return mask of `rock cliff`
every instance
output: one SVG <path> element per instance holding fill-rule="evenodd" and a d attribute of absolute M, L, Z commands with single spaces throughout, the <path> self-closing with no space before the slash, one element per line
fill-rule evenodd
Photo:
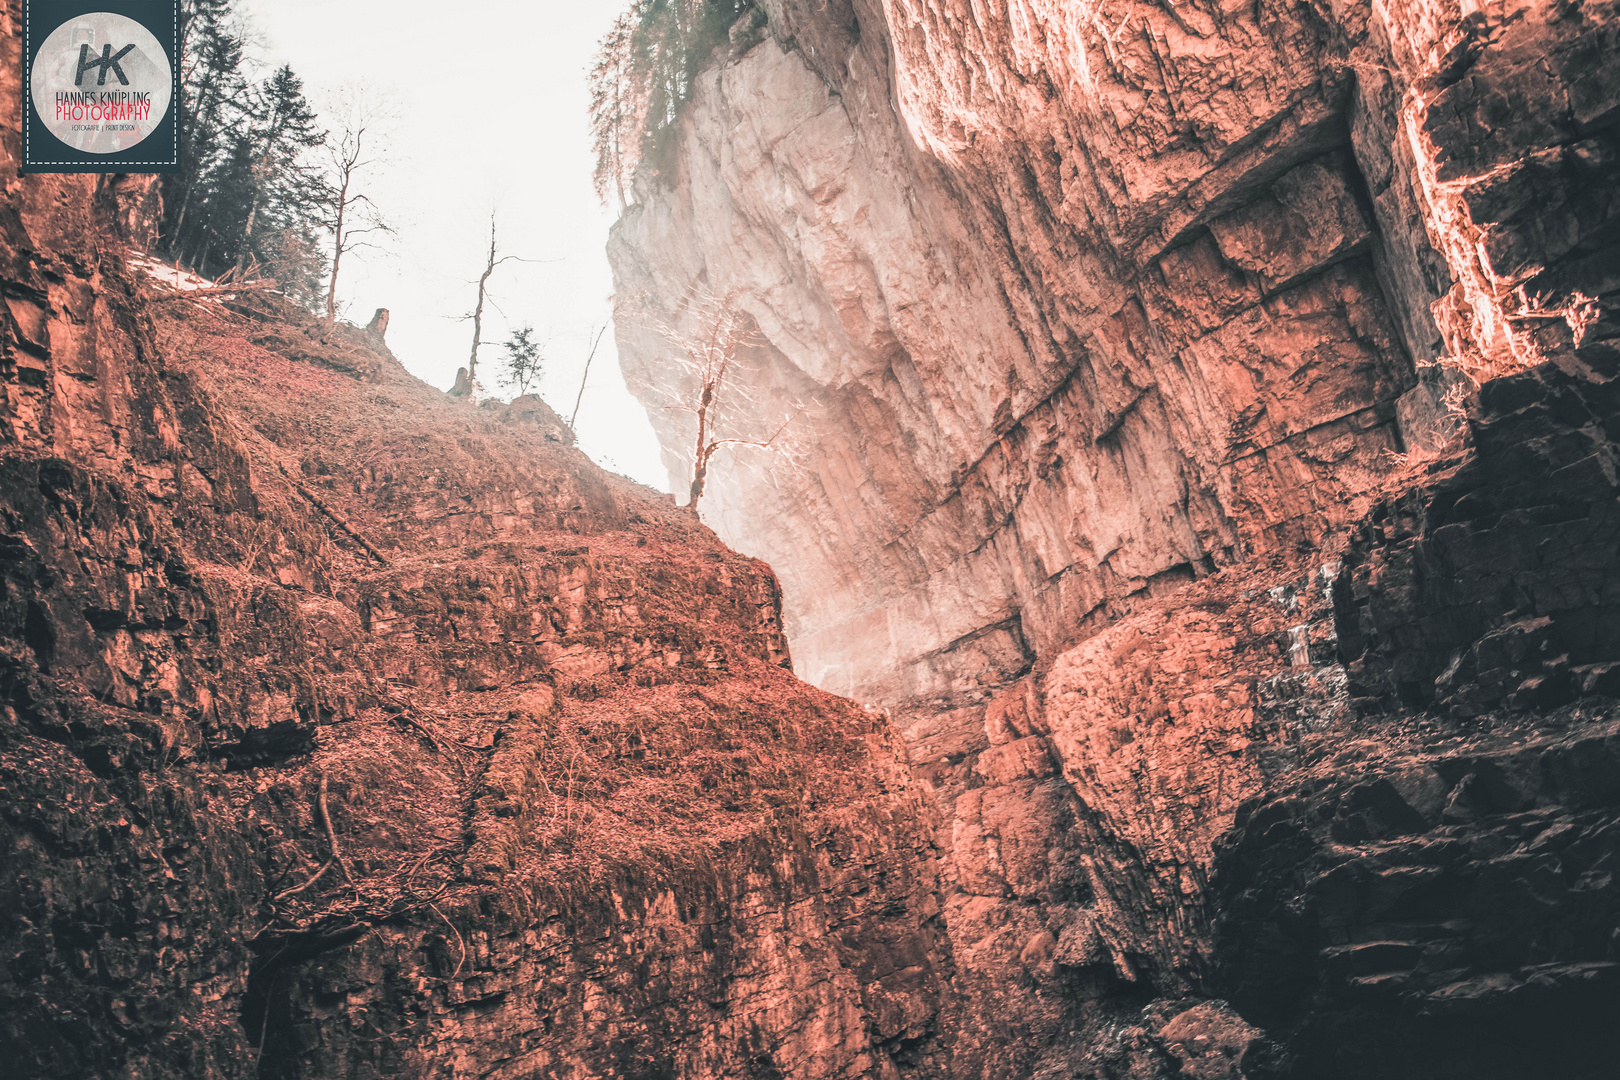
<path fill-rule="evenodd" d="M 140 177 L 11 177 L 0 210 L 0 820 L 0 1052 L 8 1077 L 188 1077 L 877 1076 L 932 1053 L 949 1009 L 949 950 L 940 948 L 933 809 L 884 716 L 799 682 L 790 674 L 775 578 L 765 564 L 734 554 L 660 495 L 595 468 L 538 399 L 472 409 L 409 377 L 374 332 L 323 324 L 263 298 L 188 300 L 129 267 L 121 231 L 146 189 Z M 19 70 L 15 5 L 9 5 L 0 73 Z M 15 162 L 18 136 L 9 128 L 0 143 Z"/>
<path fill-rule="evenodd" d="M 785 624 L 800 672 L 813 683 L 890 707 L 942 815 L 944 922 L 964 1011 L 952 1067 L 962 1076 L 1519 1076 L 1539 1054 L 1569 1075 L 1597 1075 L 1599 1052 L 1573 1019 L 1613 1008 L 1615 897 L 1605 876 L 1614 806 L 1603 742 L 1616 645 L 1615 428 L 1620 12 L 1614 4 L 997 3 L 764 0 L 700 74 L 671 156 L 645 164 L 612 241 L 621 357 L 683 490 L 694 437 L 677 405 L 694 394 L 664 338 L 699 329 L 705 304 L 721 297 L 756 327 L 724 424 L 750 440 L 790 415 L 797 435 L 778 453 L 742 450 L 711 467 L 704 516 L 730 544 L 768 560 L 783 581 Z M 1533 845 L 1550 821 L 1583 840 L 1567 860 Z"/>
<path fill-rule="evenodd" d="M 792 461 L 742 453 L 712 489 L 709 515 L 726 537 L 769 560 L 783 578 L 800 668 L 819 685 L 891 701 L 996 682 L 1149 595 L 1245 557 L 1315 545 L 1358 518 L 1393 454 L 1437 442 L 1444 373 L 1423 366 L 1443 355 L 1478 373 L 1523 366 L 1574 296 L 1605 297 L 1615 209 L 1607 167 L 1615 105 L 1612 6 L 1489 8 L 1468 16 L 1426 3 L 1332 10 L 1309 5 L 872 5 L 767 3 L 770 35 L 744 31 L 708 66 L 682 124 L 677 162 L 643 181 L 612 240 L 628 378 L 650 405 L 683 400 L 654 327 L 693 319 L 696 293 L 729 296 L 760 328 L 749 376 L 756 414 L 788 400 L 807 406 Z M 682 413 L 654 409 L 674 474 L 684 477 L 691 451 Z"/>
<path fill-rule="evenodd" d="M 708 60 L 668 157 L 649 161 L 612 243 L 628 377 L 654 407 L 691 394 L 663 339 L 721 296 L 756 327 L 722 422 L 744 440 L 794 416 L 786 451 L 717 459 L 704 512 L 742 556 L 664 498 L 591 466 L 541 401 L 470 407 L 410 378 L 374 329 L 326 325 L 268 298 L 184 299 L 132 268 L 122 238 L 147 191 L 139 177 L 11 177 L 0 216 L 0 1055 L 24 1077 L 1154 1078 L 1594 1077 L 1612 1072 L 1606 1022 L 1620 1002 L 1620 509 L 1620 352 L 1616 348 L 1620 15 L 1612 1 L 1461 9 L 1415 0 L 1383 5 L 770 0 Z M 4 6 L 0 94 L 17 94 L 16 4 Z M 654 408 L 675 472 L 693 434 Z"/>

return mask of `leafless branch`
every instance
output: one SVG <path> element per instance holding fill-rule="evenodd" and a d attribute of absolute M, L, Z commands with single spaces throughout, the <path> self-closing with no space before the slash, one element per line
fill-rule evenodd
<path fill-rule="evenodd" d="M 735 293 L 721 297 L 700 293 L 687 303 L 687 330 L 680 330 L 666 323 L 657 324 L 657 330 L 679 350 L 674 359 L 692 375 L 696 385 L 682 400 L 663 407 L 691 413 L 696 416 L 697 426 L 688 508 L 695 515 L 706 486 L 710 465 L 717 451 L 729 446 L 746 446 L 770 450 L 780 449 L 782 436 L 803 409 L 795 409 L 766 439 L 750 439 L 737 435 L 719 436 L 722 407 L 731 411 L 737 402 L 751 403 L 754 399 L 746 386 L 734 377 L 745 348 L 759 337 L 750 317 L 739 307 Z"/>
<path fill-rule="evenodd" d="M 514 255 L 499 255 L 498 250 L 497 221 L 496 213 L 492 210 L 490 216 L 489 244 L 485 267 L 477 282 L 477 299 L 475 307 L 470 317 L 473 323 L 473 336 L 467 369 L 467 391 L 470 396 L 476 397 L 478 353 L 482 338 L 484 304 L 489 301 L 488 283 L 495 270 L 508 261 L 533 261 Z"/>
<path fill-rule="evenodd" d="M 353 885 L 354 879 L 338 845 L 328 805 L 328 776 L 324 770 L 321 775 L 318 796 L 318 803 L 322 820 L 329 842 L 332 857 L 338 864 L 346 881 Z"/>
<path fill-rule="evenodd" d="M 569 421 L 569 428 L 573 428 L 579 412 L 588 377 L 591 364 L 600 341 L 608 325 L 605 323 L 596 334 L 594 338 L 584 366 L 584 371 L 574 410 Z"/>
<path fill-rule="evenodd" d="M 362 173 L 370 173 L 385 157 L 374 153 L 383 138 L 386 125 L 391 118 L 363 88 L 351 87 L 344 90 L 336 138 L 328 142 L 328 162 L 323 189 L 326 226 L 333 236 L 333 254 L 326 301 L 326 319 L 329 325 L 336 319 L 338 281 L 344 255 L 361 248 L 376 249 L 378 245 L 354 239 L 365 234 L 393 235 L 396 231 L 381 215 L 372 198 L 357 190 Z M 356 214 L 361 215 L 358 228 L 355 221 Z"/>
<path fill-rule="evenodd" d="M 346 517 L 329 506 L 289 472 L 286 468 L 278 463 L 278 467 L 284 476 L 302 496 L 337 525 L 339 529 L 355 541 L 384 566 L 391 566 L 391 561 L 373 545 L 350 523 Z"/>
<path fill-rule="evenodd" d="M 432 908 L 452 931 L 456 935 L 461 952 L 456 968 L 451 977 L 453 979 L 458 975 L 465 960 L 466 954 L 465 941 L 459 931 L 442 912 L 436 904 L 431 903 L 427 906 Z"/>

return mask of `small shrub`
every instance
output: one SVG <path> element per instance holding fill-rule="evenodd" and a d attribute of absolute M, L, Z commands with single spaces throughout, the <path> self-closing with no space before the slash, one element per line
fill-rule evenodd
<path fill-rule="evenodd" d="M 512 338 L 502 344 L 505 354 L 502 364 L 502 381 L 520 396 L 528 395 L 530 386 L 538 381 L 543 371 L 543 343 L 534 341 L 534 329 L 532 325 L 524 325 L 513 332 Z"/>

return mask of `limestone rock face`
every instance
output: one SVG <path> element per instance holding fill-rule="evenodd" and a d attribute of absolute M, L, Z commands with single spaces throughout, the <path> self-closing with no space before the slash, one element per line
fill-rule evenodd
<path fill-rule="evenodd" d="M 682 400 L 686 389 L 654 327 L 693 321 L 697 293 L 728 297 L 757 323 L 760 337 L 730 422 L 746 438 L 803 406 L 796 449 L 777 455 L 741 450 L 716 466 L 705 513 L 727 540 L 770 561 L 784 581 L 789 631 L 804 676 L 831 689 L 892 702 L 998 683 L 1147 594 L 1249 556 L 1315 543 L 1358 516 L 1390 454 L 1434 442 L 1440 373 L 1415 367 L 1444 354 L 1483 370 L 1530 361 L 1557 305 L 1613 291 L 1607 252 L 1617 212 L 1606 174 L 1616 99 L 1613 4 L 1492 6 L 1473 15 L 1428 2 L 1328 9 L 1294 2 L 1245 5 L 867 3 L 767 3 L 772 37 L 744 37 L 712 59 L 681 122 L 677 157 L 643 180 L 610 245 L 619 293 L 621 353 L 630 387 L 652 407 Z M 690 465 L 686 413 L 652 408 L 679 490 Z"/>
<path fill-rule="evenodd" d="M 1381 5 L 774 0 L 707 64 L 674 145 L 613 235 L 627 376 L 651 405 L 688 394 L 656 328 L 692 329 L 705 294 L 730 298 L 758 327 L 722 421 L 745 440 L 794 417 L 782 450 L 717 460 L 705 513 L 744 556 L 664 498 L 594 468 L 543 401 L 469 404 L 410 379 L 373 331 L 324 325 L 273 300 L 156 302 L 121 242 L 150 192 L 141 177 L 9 179 L 0 210 L 0 1058 L 22 1075 L 158 1078 L 615 1077 L 1005 1080 L 1607 1076 L 1620 967 L 1617 518 L 1620 79 L 1614 2 L 1462 10 L 1416 0 Z M 16 4 L 0 8 L 0 95 L 17 93 Z M 674 470 L 693 435 L 655 409 Z"/>
<path fill-rule="evenodd" d="M 684 490 L 694 434 L 674 405 L 693 397 L 663 331 L 698 332 L 705 302 L 723 297 L 758 327 L 722 423 L 748 440 L 795 416 L 779 452 L 738 451 L 711 464 L 703 514 L 729 542 L 770 562 L 783 582 L 785 625 L 799 670 L 810 682 L 889 707 L 941 808 L 945 928 L 964 1001 L 955 1062 L 966 1076 L 1333 1075 L 1336 1039 L 1370 1039 L 1326 953 L 1385 931 L 1372 914 L 1345 930 L 1334 914 L 1286 947 L 1312 993 L 1270 1013 L 1240 950 L 1275 943 L 1239 919 L 1217 938 L 1214 906 L 1242 894 L 1252 917 L 1268 919 L 1338 856 L 1299 841 L 1248 884 L 1211 896 L 1229 846 L 1261 842 L 1239 808 L 1292 799 L 1287 815 L 1372 813 L 1379 792 L 1347 795 L 1364 763 L 1427 752 L 1421 711 L 1511 729 L 1505 715 L 1613 692 L 1613 391 L 1620 238 L 1620 9 L 1615 4 L 1009 3 L 766 0 L 768 34 L 736 32 L 700 74 L 671 155 L 645 168 L 611 240 L 625 376 L 659 430 L 676 490 Z M 1516 987 L 1552 985 L 1492 950 L 1530 922 L 1458 948 L 1455 981 Z M 1425 974 L 1372 1009 L 1413 1040 L 1439 1030 L 1411 1019 L 1446 980 Z M 1398 1040 L 1354 1059 L 1372 1075 L 1421 1076 L 1441 1058 Z M 1600 1012 L 1611 1001 L 1605 975 L 1556 975 L 1557 1000 Z M 1208 1008 L 1209 1055 L 1174 1059 L 1176 1015 Z M 1520 1064 L 1447 1034 L 1455 1075 Z M 1495 817 L 1477 836 L 1479 859 L 1519 827 Z M 1334 756 L 1377 716 L 1376 750 Z M 1456 890 L 1424 917 L 1470 920 Z M 1424 957 L 1453 954 L 1409 927 Z M 1570 724 L 1602 723 L 1610 706 L 1593 705 Z M 1588 941 L 1568 963 L 1607 963 Z"/>

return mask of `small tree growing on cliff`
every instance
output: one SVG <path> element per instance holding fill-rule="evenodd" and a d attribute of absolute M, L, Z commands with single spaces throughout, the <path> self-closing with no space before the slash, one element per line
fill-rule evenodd
<path fill-rule="evenodd" d="M 530 385 L 540 378 L 543 368 L 545 342 L 534 341 L 534 326 L 526 324 L 513 331 L 512 338 L 501 344 L 505 352 L 502 367 L 502 381 L 520 396 L 528 395 Z"/>
<path fill-rule="evenodd" d="M 491 211 L 489 241 L 485 267 L 477 281 L 477 300 L 473 311 L 465 317 L 473 322 L 473 336 L 469 356 L 469 363 L 462 373 L 458 373 L 458 381 L 450 394 L 457 396 L 466 396 L 476 401 L 479 391 L 477 368 L 479 351 L 481 345 L 484 310 L 489 298 L 489 281 L 496 269 L 509 261 L 528 262 L 544 261 L 524 258 L 512 254 L 500 255 L 499 250 L 496 213 Z M 461 377 L 465 373 L 465 383 Z"/>
<path fill-rule="evenodd" d="M 709 296 L 698 299 L 693 305 L 698 318 L 698 332 L 689 336 L 664 323 L 658 327 L 662 334 L 681 349 L 680 362 L 695 379 L 695 392 L 689 400 L 669 407 L 694 414 L 696 421 L 693 473 L 687 508 L 695 516 L 706 487 L 710 463 L 722 447 L 745 446 L 774 451 L 785 449 L 784 434 L 800 410 L 791 411 L 765 440 L 720 436 L 720 407 L 753 400 L 735 377 L 741 351 L 757 337 L 750 318 L 735 305 L 733 295 L 722 298 Z"/>

